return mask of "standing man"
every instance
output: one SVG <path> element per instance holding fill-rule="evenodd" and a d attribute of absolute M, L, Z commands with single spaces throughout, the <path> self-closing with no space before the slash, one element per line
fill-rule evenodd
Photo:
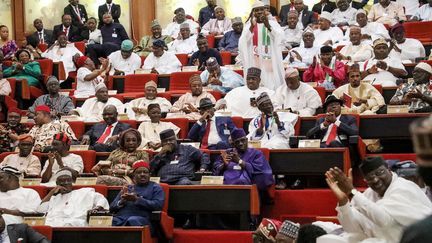
<path fill-rule="evenodd" d="M 281 43 L 284 35 L 283 31 L 279 24 L 274 20 L 268 18 L 272 16 L 265 9 L 265 5 L 261 1 L 257 1 L 253 4 L 252 13 L 250 19 L 246 22 L 244 30 L 239 40 L 239 57 L 243 65 L 245 73 L 251 67 L 256 67 L 260 68 L 262 72 L 261 75 L 262 85 L 274 91 L 278 87 L 283 84 L 284 76 L 284 70 L 282 60 L 282 52 L 280 43 Z"/>
<path fill-rule="evenodd" d="M 216 0 L 206 0 L 207 4 L 207 6 L 203 8 L 199 11 L 199 16 L 198 21 L 200 25 L 200 26 L 204 26 L 210 19 L 215 18 L 215 14 Z"/>
<path fill-rule="evenodd" d="M 60 34 L 62 32 L 66 33 L 67 41 L 71 42 L 75 42 L 83 40 L 80 34 L 80 29 L 72 24 L 72 19 L 71 15 L 67 14 L 63 14 L 62 19 L 62 24 L 58 25 L 55 25 L 53 29 L 53 38 L 57 38 Z"/>
<path fill-rule="evenodd" d="M 31 45 L 35 48 L 36 48 L 38 44 L 42 44 L 44 43 L 48 45 L 49 47 L 54 41 L 53 36 L 53 32 L 52 30 L 48 30 L 44 28 L 43 23 L 41 19 L 35 19 L 33 23 L 34 28 L 35 26 L 36 31 L 27 37 L 27 43 Z"/>
<path fill-rule="evenodd" d="M 121 6 L 118 4 L 116 4 L 112 3 L 112 0 L 106 0 L 106 4 L 100 5 L 98 8 L 99 26 L 98 25 L 99 30 L 102 26 L 103 20 L 103 16 L 106 12 L 107 13 L 111 14 L 114 22 L 116 23 L 120 23 L 119 20 L 119 19 L 121 15 Z"/>
<path fill-rule="evenodd" d="M 69 0 L 70 5 L 69 3 L 64 9 L 64 14 L 69 14 L 72 18 L 72 24 L 80 29 L 82 29 L 88 18 L 87 12 L 84 5 L 80 4 L 79 5 L 79 0 Z"/>

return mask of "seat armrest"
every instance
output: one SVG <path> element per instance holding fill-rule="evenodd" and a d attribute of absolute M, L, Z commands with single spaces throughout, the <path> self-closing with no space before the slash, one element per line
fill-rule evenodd
<path fill-rule="evenodd" d="M 150 216 L 150 220 L 152 221 L 159 222 L 161 219 L 162 211 L 152 211 Z"/>

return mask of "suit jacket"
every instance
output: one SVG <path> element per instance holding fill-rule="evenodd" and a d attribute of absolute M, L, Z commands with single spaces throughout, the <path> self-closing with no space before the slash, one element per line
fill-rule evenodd
<path fill-rule="evenodd" d="M 84 25 L 80 22 L 79 18 L 79 17 L 85 21 L 84 22 L 88 20 L 88 17 L 87 12 L 84 5 L 80 4 L 78 4 L 78 8 L 79 10 L 80 16 L 77 15 L 77 14 L 71 5 L 71 3 L 64 8 L 64 14 L 68 14 L 72 16 L 72 25 L 76 26 L 77 27 L 81 27 Z"/>
<path fill-rule="evenodd" d="M 355 2 L 353 0 L 352 5 L 352 7 L 356 9 L 362 9 L 366 4 L 367 3 Z"/>
<path fill-rule="evenodd" d="M 349 141 L 349 136 L 359 135 L 358 134 L 358 128 L 357 126 L 355 117 L 348 115 L 341 115 L 340 119 L 340 125 L 337 129 L 337 135 L 342 144 L 343 144 L 348 147 Z M 309 138 L 318 139 L 322 140 L 325 135 L 327 132 L 328 128 L 323 129 L 322 130 L 320 126 L 324 121 L 325 117 L 320 117 L 322 118 L 318 119 L 314 127 L 308 131 L 306 136 Z"/>
<path fill-rule="evenodd" d="M 53 32 L 54 31 L 50 30 L 43 29 L 44 41 L 49 46 L 50 46 L 54 43 L 55 39 L 54 38 Z M 36 48 L 40 41 L 38 32 L 36 31 L 30 35 L 26 37 L 28 44 L 29 44 Z"/>
<path fill-rule="evenodd" d="M 310 11 L 306 8 L 305 8 L 302 13 L 301 20 L 304 28 L 306 28 L 309 24 L 318 22 L 314 15 L 314 12 Z"/>
<path fill-rule="evenodd" d="M 90 130 L 85 133 L 86 136 L 87 134 L 90 138 L 90 147 L 91 145 L 95 151 L 99 152 L 110 152 L 117 148 L 119 146 L 115 145 L 97 144 L 96 145 L 97 140 L 101 137 L 107 127 L 107 124 L 103 122 L 104 123 L 99 123 L 92 126 Z M 132 127 L 130 125 L 126 123 L 118 122 L 114 129 L 112 133 L 113 136 L 118 135 L 122 132 Z"/>
<path fill-rule="evenodd" d="M 111 14 L 114 21 L 115 22 L 120 24 L 119 19 L 121 15 L 121 6 L 117 4 L 112 3 L 111 10 Z M 103 24 L 103 15 L 108 12 L 108 8 L 106 4 L 105 4 L 98 6 L 98 15 L 99 19 L 98 28 L 100 29 Z"/>
<path fill-rule="evenodd" d="M 279 14 L 279 18 L 281 22 L 281 26 L 286 26 L 287 24 L 286 25 L 287 19 L 287 15 L 291 8 L 292 7 L 291 4 L 287 4 L 282 6 L 280 11 Z"/>
<path fill-rule="evenodd" d="M 81 34 L 79 28 L 73 25 L 69 26 L 68 39 L 71 42 L 77 42 L 83 40 L 81 36 Z M 63 32 L 63 25 L 61 24 L 59 25 L 54 26 L 53 33 L 54 38 L 56 38 L 58 34 L 58 33 Z"/>
<path fill-rule="evenodd" d="M 335 9 L 337 8 L 335 3 L 329 1 L 325 6 L 323 10 L 328 12 L 330 13 Z M 317 13 L 320 14 L 321 14 L 322 3 L 318 3 L 313 6 L 312 11 Z"/>
<path fill-rule="evenodd" d="M 23 242 L 30 243 L 49 243 L 50 241 L 44 236 L 36 231 L 26 224 L 11 224 L 7 226 L 7 231 L 10 242 L 13 243 L 17 242 L 19 238 L 23 238 Z"/>
<path fill-rule="evenodd" d="M 228 139 L 232 130 L 236 127 L 231 118 L 232 117 L 215 117 L 215 121 L 218 134 L 222 140 L 216 145 L 216 148 L 211 148 L 214 149 L 226 149 L 230 147 Z M 195 123 L 190 130 L 187 137 L 195 142 L 199 142 L 202 141 L 206 128 L 206 124 L 208 123 L 203 123 L 202 125 Z M 229 133 L 225 133 L 225 130 L 229 130 Z"/>

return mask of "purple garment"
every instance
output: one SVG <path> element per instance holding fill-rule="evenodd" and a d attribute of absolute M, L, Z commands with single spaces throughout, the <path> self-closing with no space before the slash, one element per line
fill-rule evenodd
<path fill-rule="evenodd" d="M 15 41 L 14 40 L 10 40 L 1 47 L 1 51 L 3 52 L 4 58 L 6 60 L 11 59 L 14 55 L 18 48 L 18 47 Z"/>
<path fill-rule="evenodd" d="M 250 185 L 252 184 L 252 180 L 251 180 L 253 172 L 253 170 L 252 165 L 246 162 L 245 161 L 245 165 L 244 169 L 241 169 L 237 163 L 233 162 L 229 162 L 224 171 L 224 167 L 223 162 L 221 161 L 222 162 L 219 166 L 218 171 L 218 175 L 219 175 L 223 174 L 224 178 L 224 184 L 229 185 Z"/>

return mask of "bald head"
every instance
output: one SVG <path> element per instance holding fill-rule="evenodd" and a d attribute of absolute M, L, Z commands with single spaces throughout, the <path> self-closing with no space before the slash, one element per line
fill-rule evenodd
<path fill-rule="evenodd" d="M 117 109 L 114 105 L 107 105 L 104 109 L 102 114 L 103 118 L 107 125 L 111 125 L 117 122 L 117 118 L 118 114 Z"/>

